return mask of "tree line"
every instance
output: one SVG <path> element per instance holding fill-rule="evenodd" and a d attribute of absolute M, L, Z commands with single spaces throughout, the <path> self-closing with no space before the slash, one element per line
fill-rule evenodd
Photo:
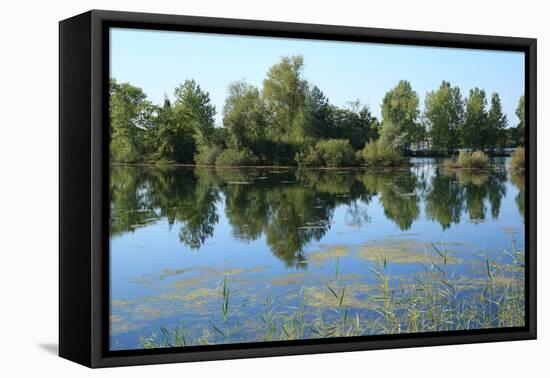
<path fill-rule="evenodd" d="M 261 89 L 242 81 L 230 83 L 222 112 L 222 127 L 215 127 L 216 110 L 207 92 L 195 80 L 186 80 L 174 89 L 174 100 L 165 99 L 162 105 L 152 104 L 142 89 L 127 83 L 119 83 L 114 79 L 110 79 L 110 118 L 111 134 L 110 161 L 124 163 L 157 162 L 214 165 L 316 165 L 340 166 L 366 164 L 383 150 L 382 159 L 392 159 L 389 164 L 396 162 L 395 156 L 403 156 L 419 149 L 438 154 L 451 154 L 461 147 L 492 152 L 524 144 L 525 123 L 524 96 L 520 98 L 516 113 L 520 122 L 512 128 L 502 109 L 499 95 L 495 92 L 489 97 L 481 88 L 473 88 L 465 98 L 458 87 L 444 80 L 438 89 L 428 92 L 421 113 L 419 97 L 408 81 L 402 80 L 382 97 L 382 120 L 375 118 L 368 106 L 356 100 L 344 108 L 333 105 L 319 87 L 303 79 L 304 61 L 302 55 L 283 58 L 268 70 Z"/>

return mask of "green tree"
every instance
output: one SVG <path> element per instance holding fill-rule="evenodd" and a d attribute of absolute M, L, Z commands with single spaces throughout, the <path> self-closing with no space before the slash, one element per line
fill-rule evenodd
<path fill-rule="evenodd" d="M 518 105 L 516 110 L 516 114 L 519 120 L 519 122 L 517 126 L 517 132 L 516 137 L 517 145 L 521 146 L 525 145 L 525 99 L 523 95 L 522 95 L 519 100 Z"/>
<path fill-rule="evenodd" d="M 154 107 L 147 99 L 146 95 L 141 88 L 133 86 L 128 83 L 118 83 L 113 79 L 111 79 L 109 89 L 110 94 L 109 109 L 111 132 L 110 157 L 112 161 L 123 162 L 136 162 L 144 159 L 148 152 L 148 145 L 146 142 L 147 135 L 151 132 L 153 124 L 153 117 Z"/>
<path fill-rule="evenodd" d="M 489 148 L 503 148 L 506 143 L 506 130 L 508 123 L 507 117 L 503 114 L 501 102 L 499 95 L 497 93 L 493 93 L 491 99 L 491 106 L 488 113 L 488 123 L 486 127 L 486 131 L 484 137 Z"/>
<path fill-rule="evenodd" d="M 192 161 L 196 146 L 192 128 L 190 124 L 183 122 L 178 122 L 174 109 L 167 97 L 165 98 L 163 106 L 158 109 L 158 115 L 156 121 L 155 137 L 156 141 L 156 151 L 153 157 L 156 160 L 165 159 L 183 163 L 187 163 Z"/>
<path fill-rule="evenodd" d="M 410 148 L 413 143 L 417 143 L 421 141 L 422 131 L 422 125 L 417 121 L 419 114 L 419 99 L 417 94 L 413 91 L 409 81 L 401 80 L 397 85 L 384 96 L 382 104 L 382 125 L 380 133 L 385 143 L 402 152 Z"/>
<path fill-rule="evenodd" d="M 227 129 L 229 139 L 227 142 L 231 148 L 239 149 L 247 147 L 254 150 L 257 145 L 265 136 L 265 131 L 266 125 L 264 104 L 257 88 L 247 84 L 243 81 L 238 81 L 229 85 L 229 94 L 226 99 L 223 111 L 223 125 Z"/>
<path fill-rule="evenodd" d="M 452 87 L 449 82 L 443 81 L 438 89 L 427 93 L 425 103 L 424 119 L 426 120 L 427 126 L 433 149 L 446 152 L 451 154 L 458 146 L 459 140 L 458 133 L 464 118 L 464 102 L 461 95 L 459 87 Z"/>
<path fill-rule="evenodd" d="M 488 122 L 488 114 L 486 110 L 487 102 L 485 91 L 476 87 L 476 88 L 470 90 L 469 96 L 466 101 L 466 110 L 464 123 L 462 128 L 461 137 L 463 146 L 467 148 L 480 149 L 484 149 L 487 141 L 485 139 Z"/>
<path fill-rule="evenodd" d="M 302 79 L 302 74 L 304 62 L 302 55 L 288 57 L 283 57 L 280 62 L 269 69 L 267 76 L 263 83 L 263 93 L 270 126 L 271 136 L 273 139 L 288 138 L 292 133 L 297 121 L 303 121 L 303 107 L 305 99 L 306 85 L 306 81 Z"/>
<path fill-rule="evenodd" d="M 211 102 L 208 92 L 202 90 L 200 86 L 193 80 L 186 80 L 184 83 L 175 88 L 174 95 L 175 97 L 174 110 L 176 121 L 180 127 L 191 130 L 197 146 L 207 146 L 211 144 L 214 131 L 214 117 L 216 113 L 215 107 Z"/>
<path fill-rule="evenodd" d="M 362 105 L 359 100 L 348 103 L 351 107 L 348 109 L 332 108 L 333 120 L 334 124 L 331 131 L 330 137 L 337 139 L 347 139 L 355 150 L 362 149 L 368 142 L 377 138 L 378 134 L 379 124 L 377 119 L 371 112 L 367 105 Z"/>
<path fill-rule="evenodd" d="M 165 98 L 163 106 L 158 107 L 155 132 L 155 152 L 152 158 L 172 160 L 181 163 L 192 163 L 198 149 L 210 146 L 213 142 L 217 134 L 214 127 L 215 107 L 211 104 L 209 96 L 194 80 L 187 80 L 174 89 L 175 102 L 171 104 L 168 98 Z"/>
<path fill-rule="evenodd" d="M 322 139 L 331 137 L 333 125 L 332 118 L 332 109 L 329 100 L 317 86 L 307 86 L 304 108 L 305 118 L 305 127 L 304 134 L 315 139 Z"/>

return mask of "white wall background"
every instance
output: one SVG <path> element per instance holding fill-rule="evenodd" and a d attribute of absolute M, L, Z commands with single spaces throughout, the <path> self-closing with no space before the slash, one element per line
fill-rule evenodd
<path fill-rule="evenodd" d="M 545 297 L 549 285 L 547 249 L 550 245 L 547 234 L 549 223 L 545 215 L 550 211 L 550 200 L 542 196 L 550 187 L 547 166 L 550 162 L 545 146 L 550 142 L 546 93 L 550 88 L 549 76 L 546 71 L 549 64 L 550 44 L 549 9 L 545 9 L 545 1 L 467 0 L 448 2 L 437 0 L 364 1 L 278 0 L 267 1 L 227 0 L 128 0 L 32 1 L 4 1 L 1 6 L 0 39 L 0 213 L 0 375 L 7 377 L 48 375 L 62 377 L 98 376 L 113 377 L 210 377 L 335 377 L 340 376 L 387 377 L 391 376 L 454 377 L 498 377 L 540 376 L 548 370 L 550 329 L 546 320 L 550 301 Z M 436 31 L 538 37 L 538 46 L 539 204 L 539 341 L 533 341 L 321 355 L 93 370 L 86 369 L 56 356 L 57 341 L 58 151 L 58 21 L 92 8 L 331 24 Z"/>

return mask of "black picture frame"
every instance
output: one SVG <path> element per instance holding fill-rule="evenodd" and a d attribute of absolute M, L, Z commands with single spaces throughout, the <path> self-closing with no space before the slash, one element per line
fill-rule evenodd
<path fill-rule="evenodd" d="M 94 10 L 59 22 L 59 295 L 59 356 L 90 367 L 102 367 L 242 358 L 426 346 L 535 339 L 536 335 L 536 123 L 536 39 L 351 27 L 154 14 Z M 526 327 L 398 335 L 369 336 L 315 340 L 264 342 L 148 350 L 108 351 L 109 301 L 108 260 L 109 244 L 109 199 L 108 134 L 109 27 L 131 28 L 327 40 L 515 51 L 525 52 L 526 147 L 528 152 L 526 163 L 526 218 Z"/>

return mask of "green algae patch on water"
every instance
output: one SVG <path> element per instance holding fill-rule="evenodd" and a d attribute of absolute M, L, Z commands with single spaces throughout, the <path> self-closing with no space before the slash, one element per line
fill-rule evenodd
<path fill-rule="evenodd" d="M 193 271 L 196 268 L 190 267 L 188 268 L 173 269 L 167 268 L 162 270 L 161 274 L 159 275 L 159 279 L 162 280 L 173 276 L 177 276 L 183 274 Z"/>
<path fill-rule="evenodd" d="M 350 250 L 349 246 L 343 245 L 336 245 L 329 248 L 325 250 L 313 252 L 307 254 L 307 260 L 313 264 L 319 266 L 323 265 L 329 260 L 344 257 L 348 255 Z"/>
<path fill-rule="evenodd" d="M 161 298 L 165 299 L 183 301 L 201 302 L 205 302 L 209 300 L 215 299 L 219 297 L 219 290 L 212 288 L 208 288 L 200 287 L 202 288 L 190 289 L 192 290 L 187 289 L 179 291 L 166 293 L 161 294 Z"/>
<path fill-rule="evenodd" d="M 429 243 L 441 248 L 449 249 L 447 248 L 449 247 L 471 247 L 473 244 L 474 243 L 466 242 L 446 241 L 444 242 L 437 242 Z"/>
<path fill-rule="evenodd" d="M 129 322 L 122 317 L 118 315 L 110 315 L 110 335 L 113 336 L 140 329 L 146 326 L 142 323 Z"/>
<path fill-rule="evenodd" d="M 273 279 L 271 283 L 275 286 L 283 286 L 304 284 L 305 282 L 309 282 L 312 280 L 319 280 L 321 277 L 321 275 L 316 273 L 302 272 L 291 272 L 293 273 L 288 273 L 284 275 L 280 275 Z"/>
<path fill-rule="evenodd" d="M 199 266 L 197 267 L 189 267 L 173 269 L 169 268 L 163 269 L 160 273 L 148 274 L 143 275 L 133 280 L 133 282 L 149 286 L 154 286 L 160 284 L 160 282 L 174 277 L 185 275 L 189 273 L 195 273 L 197 274 L 185 276 L 169 283 L 167 287 L 178 288 L 183 288 L 203 286 L 211 282 L 218 281 L 225 276 L 231 277 L 231 280 L 235 282 L 241 280 L 245 280 L 239 276 L 251 273 L 259 273 L 265 271 L 268 267 L 264 265 L 260 265 L 249 268 L 220 268 Z"/>
<path fill-rule="evenodd" d="M 378 241 L 371 241 L 359 246 L 355 255 L 359 258 L 371 261 L 385 261 L 389 263 L 408 264 L 420 263 L 425 264 L 431 263 L 435 260 L 441 258 L 438 254 L 435 246 L 429 243 L 425 243 L 412 239 L 397 239 L 388 238 Z M 446 254 L 446 264 L 456 264 L 460 262 L 459 258 Z"/>
<path fill-rule="evenodd" d="M 201 268 L 201 274 L 205 274 L 207 275 L 219 277 L 230 276 L 237 276 L 248 273 L 259 273 L 264 271 L 268 269 L 268 267 L 264 265 L 259 265 L 249 268 L 223 268 L 207 267 Z"/>
<path fill-rule="evenodd" d="M 201 286 L 202 285 L 204 285 L 208 283 L 208 277 L 202 276 L 203 275 L 199 275 L 197 276 L 193 276 L 182 278 L 170 283 L 168 287 L 172 288 L 181 289 L 188 289 Z"/>
<path fill-rule="evenodd" d="M 521 231 L 519 228 L 515 227 L 501 227 L 500 229 L 504 234 L 511 235 L 515 235 L 520 233 Z"/>
<path fill-rule="evenodd" d="M 302 288 L 304 301 L 306 305 L 313 308 L 328 309 L 334 309 L 342 307 L 346 308 L 363 309 L 375 309 L 380 307 L 379 303 L 374 299 L 378 296 L 376 286 L 362 283 L 356 283 L 358 284 L 335 286 L 337 285 L 307 286 Z M 342 296 L 342 301 L 334 295 L 333 290 L 338 296 Z"/>
<path fill-rule="evenodd" d="M 172 312 L 169 312 L 164 308 L 161 309 L 160 306 L 154 306 L 143 304 L 141 304 L 134 307 L 130 312 L 135 315 L 135 318 L 141 320 L 150 320 L 158 318 L 172 315 Z"/>
<path fill-rule="evenodd" d="M 129 300 L 112 300 L 111 302 L 111 306 L 113 307 L 117 307 L 130 306 L 135 304 L 135 301 Z"/>

